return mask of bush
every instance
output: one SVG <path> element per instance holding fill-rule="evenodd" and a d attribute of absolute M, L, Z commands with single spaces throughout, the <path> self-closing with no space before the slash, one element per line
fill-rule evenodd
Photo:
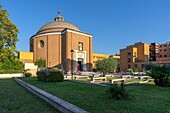
<path fill-rule="evenodd" d="M 154 64 L 153 66 L 152 64 L 150 69 L 152 70 L 148 70 L 146 74 L 149 76 L 150 76 L 154 79 L 155 85 L 166 87 L 170 87 L 170 65 L 164 65 Z M 148 66 L 149 68 L 150 64 L 149 66 L 147 65 L 145 65 Z"/>
<path fill-rule="evenodd" d="M 45 82 L 49 82 L 48 77 L 45 71 L 41 71 L 37 72 L 37 79 L 40 81 Z"/>
<path fill-rule="evenodd" d="M 61 73 L 61 72 L 52 71 L 48 74 L 44 71 L 39 71 L 41 72 L 37 72 L 37 78 L 39 81 L 46 82 L 60 82 L 64 81 L 64 78 L 62 74 Z"/>
<path fill-rule="evenodd" d="M 59 72 L 52 71 L 51 73 L 50 71 L 50 74 L 48 76 L 50 82 L 63 82 L 64 79 L 62 74 Z"/>
<path fill-rule="evenodd" d="M 52 68 L 52 71 L 59 72 L 60 72 L 62 71 L 58 68 Z"/>
<path fill-rule="evenodd" d="M 128 95 L 125 90 L 124 85 L 122 82 L 121 85 L 119 85 L 116 83 L 114 84 L 110 84 L 110 85 L 106 92 L 108 97 L 108 98 L 113 99 L 122 100 L 120 99 L 125 99 L 129 96 Z"/>
<path fill-rule="evenodd" d="M 134 70 L 130 68 L 125 71 L 128 72 L 132 73 L 133 71 Z"/>
<path fill-rule="evenodd" d="M 45 60 L 41 58 L 37 60 L 36 59 L 35 65 L 38 65 L 39 68 L 43 68 L 46 67 L 46 60 Z"/>
<path fill-rule="evenodd" d="M 93 68 L 93 70 L 92 68 L 93 72 L 97 72 L 97 69 Z"/>
<path fill-rule="evenodd" d="M 25 77 L 31 77 L 33 75 L 31 73 L 27 72 L 23 75 L 25 75 Z"/>
<path fill-rule="evenodd" d="M 138 72 L 138 71 L 137 67 L 135 70 L 134 68 L 134 72 Z"/>

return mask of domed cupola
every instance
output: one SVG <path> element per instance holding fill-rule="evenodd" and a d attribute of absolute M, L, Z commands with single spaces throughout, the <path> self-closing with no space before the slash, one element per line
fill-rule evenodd
<path fill-rule="evenodd" d="M 76 31 L 80 31 L 80 29 L 78 27 L 73 24 L 69 22 L 64 21 L 64 17 L 62 16 L 61 15 L 60 10 L 58 11 L 58 15 L 54 20 L 54 21 L 48 23 L 43 26 L 38 30 L 37 34 L 41 34 L 42 33 L 54 31 L 59 30 L 64 30 L 66 28 L 71 29 Z"/>

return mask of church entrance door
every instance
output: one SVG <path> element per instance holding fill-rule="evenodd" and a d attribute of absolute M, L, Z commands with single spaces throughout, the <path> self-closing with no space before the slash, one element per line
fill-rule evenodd
<path fill-rule="evenodd" d="M 83 58 L 78 58 L 78 63 L 77 61 L 78 65 L 77 67 L 78 71 L 83 71 Z"/>

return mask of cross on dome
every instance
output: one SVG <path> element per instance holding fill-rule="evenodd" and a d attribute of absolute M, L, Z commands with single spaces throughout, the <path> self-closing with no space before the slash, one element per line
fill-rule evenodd
<path fill-rule="evenodd" d="M 64 17 L 61 16 L 61 13 L 59 8 L 58 12 L 58 16 L 53 20 L 58 21 L 64 21 Z"/>

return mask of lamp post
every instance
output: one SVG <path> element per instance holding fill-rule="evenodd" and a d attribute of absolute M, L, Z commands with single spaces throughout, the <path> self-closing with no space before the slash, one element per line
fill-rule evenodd
<path fill-rule="evenodd" d="M 71 69 L 72 81 L 73 79 L 73 54 L 74 50 L 72 50 L 74 49 L 70 50 L 71 54 Z"/>

